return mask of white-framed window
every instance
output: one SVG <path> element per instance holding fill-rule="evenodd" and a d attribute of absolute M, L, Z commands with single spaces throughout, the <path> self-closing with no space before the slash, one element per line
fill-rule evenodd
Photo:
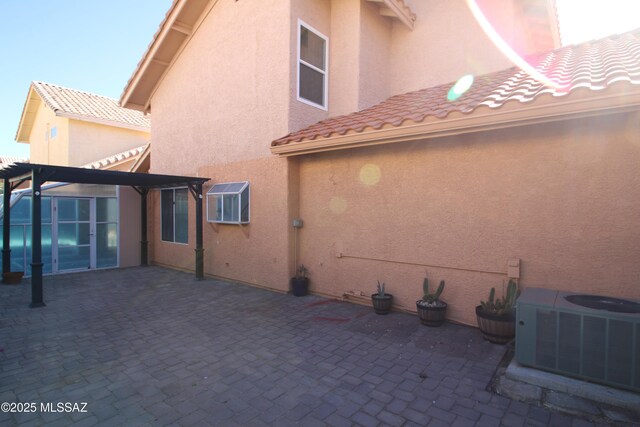
<path fill-rule="evenodd" d="M 207 193 L 207 222 L 238 224 L 249 223 L 250 217 L 250 188 L 248 180 L 241 182 L 234 182 L 215 184 Z"/>
<path fill-rule="evenodd" d="M 328 85 L 328 38 L 301 20 L 298 20 L 297 81 L 297 99 L 302 102 L 322 109 L 327 111 Z"/>
<path fill-rule="evenodd" d="M 56 138 L 58 133 L 57 130 L 57 126 L 53 126 L 50 131 L 51 139 L 55 139 Z"/>
<path fill-rule="evenodd" d="M 188 189 L 184 188 L 174 188 L 170 189 L 161 189 L 161 237 L 163 241 L 168 242 L 181 243 L 185 244 L 188 243 Z"/>

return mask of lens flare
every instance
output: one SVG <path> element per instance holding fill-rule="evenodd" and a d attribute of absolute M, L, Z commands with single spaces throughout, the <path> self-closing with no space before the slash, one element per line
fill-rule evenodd
<path fill-rule="evenodd" d="M 329 207 L 332 212 L 336 214 L 341 214 L 345 212 L 347 208 L 347 203 L 345 199 L 341 197 L 337 196 L 335 196 L 330 200 Z"/>
<path fill-rule="evenodd" d="M 474 76 L 469 74 L 461 77 L 451 88 L 448 93 L 447 98 L 450 101 L 455 101 L 467 91 L 470 89 L 474 81 Z"/>
<path fill-rule="evenodd" d="M 486 34 L 500 51 L 513 63 L 522 70 L 541 83 L 553 89 L 563 89 L 563 87 L 540 72 L 517 53 L 508 44 L 497 32 L 488 20 L 475 0 L 466 0 L 468 6 L 476 20 Z"/>
<path fill-rule="evenodd" d="M 381 171 L 378 165 L 372 164 L 365 164 L 360 170 L 359 174 L 359 178 L 362 183 L 367 186 L 372 186 L 376 184 L 380 181 L 381 175 Z"/>

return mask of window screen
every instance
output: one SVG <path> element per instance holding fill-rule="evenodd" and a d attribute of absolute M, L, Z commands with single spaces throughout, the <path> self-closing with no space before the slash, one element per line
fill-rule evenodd
<path fill-rule="evenodd" d="M 298 86 L 298 99 L 302 101 L 322 108 L 326 108 L 327 68 L 327 38 L 314 31 L 300 21 L 299 26 L 299 37 Z"/>
<path fill-rule="evenodd" d="M 161 191 L 161 222 L 162 228 L 161 232 L 163 241 L 182 243 L 188 243 L 188 189 L 167 189 Z"/>

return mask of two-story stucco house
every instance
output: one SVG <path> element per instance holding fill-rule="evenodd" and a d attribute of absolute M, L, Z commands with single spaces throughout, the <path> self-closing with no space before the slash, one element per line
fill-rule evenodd
<path fill-rule="evenodd" d="M 478 2 L 496 33 L 551 83 L 546 84 L 514 66 L 490 39 L 464 1 L 398 0 L 294 0 L 262 2 L 223 0 L 175 0 L 121 96 L 121 106 L 153 112 L 153 172 L 211 177 L 205 228 L 205 271 L 211 275 L 286 292 L 297 263 L 309 267 L 312 292 L 342 298 L 372 293 L 377 279 L 384 280 L 399 309 L 414 310 L 424 275 L 445 281 L 450 320 L 475 324 L 474 308 L 492 286 L 500 287 L 510 277 L 518 278 L 521 285 L 639 298 L 640 177 L 628 172 L 640 165 L 638 55 L 640 44 L 637 32 L 574 47 L 559 48 L 554 3 L 543 0 Z M 184 188 L 158 192 L 153 208 L 151 260 L 160 265 L 192 270 L 194 224 L 180 213 L 193 208 Z M 292 226 L 295 218 L 304 221 L 301 228 Z"/>
<path fill-rule="evenodd" d="M 114 99 L 49 83 L 34 81 L 30 86 L 17 131 L 16 142 L 29 144 L 31 163 L 67 166 L 83 166 L 122 153 L 119 160 L 110 162 L 109 167 L 118 170 L 130 170 L 150 142 L 150 120 L 149 116 L 134 110 L 121 108 Z"/>

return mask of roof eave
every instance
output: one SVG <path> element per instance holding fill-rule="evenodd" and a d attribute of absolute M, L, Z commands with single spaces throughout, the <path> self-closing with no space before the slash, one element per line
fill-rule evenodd
<path fill-rule="evenodd" d="M 21 115 L 17 130 L 16 132 L 15 141 L 21 143 L 30 143 L 29 138 L 31 131 L 33 123 L 27 123 L 27 116 L 29 108 L 37 99 L 32 96 L 32 94 L 37 93 L 34 89 L 33 84 L 30 84 L 26 100 L 25 101 Z M 42 101 L 39 95 L 38 97 L 41 103 Z M 37 106 L 35 107 L 37 111 Z"/>
<path fill-rule="evenodd" d="M 149 112 L 151 108 L 151 99 L 160 83 L 202 22 L 205 17 L 218 0 L 175 0 L 160 26 L 147 50 L 138 64 L 133 74 L 127 83 L 120 98 L 120 106 L 145 112 Z M 191 22 L 180 21 L 181 14 L 188 6 L 195 7 L 195 14 L 185 14 L 190 16 Z M 165 42 L 170 34 L 178 35 L 184 39 L 178 44 Z M 149 73 L 151 65 L 160 68 L 159 72 Z M 143 82 L 147 83 L 152 82 L 147 89 L 140 88 Z M 145 90 L 142 94 L 135 96 L 137 90 Z M 162 52 L 163 47 L 168 50 Z M 152 74 L 151 79 L 147 74 Z"/>
<path fill-rule="evenodd" d="M 420 123 L 327 137 L 270 147 L 272 153 L 281 156 L 292 156 L 384 144 L 436 138 L 536 124 L 555 122 L 565 120 L 640 110 L 640 87 L 635 87 L 633 91 L 608 90 L 594 96 L 578 96 L 576 99 L 567 94 L 565 100 L 536 100 L 525 106 L 515 105 L 513 109 L 506 105 L 497 109 L 486 107 L 479 108 L 470 113 L 453 113 L 443 119 L 432 117 Z"/>
<path fill-rule="evenodd" d="M 171 26 L 170 23 L 176 19 L 177 15 L 182 8 L 186 4 L 187 0 L 176 0 L 171 6 L 147 50 L 138 64 L 133 74 L 130 78 L 120 98 L 120 104 L 122 107 L 135 109 L 145 111 L 146 106 L 139 104 L 128 102 L 152 60 L 153 56 L 157 51 L 164 40 Z"/>

